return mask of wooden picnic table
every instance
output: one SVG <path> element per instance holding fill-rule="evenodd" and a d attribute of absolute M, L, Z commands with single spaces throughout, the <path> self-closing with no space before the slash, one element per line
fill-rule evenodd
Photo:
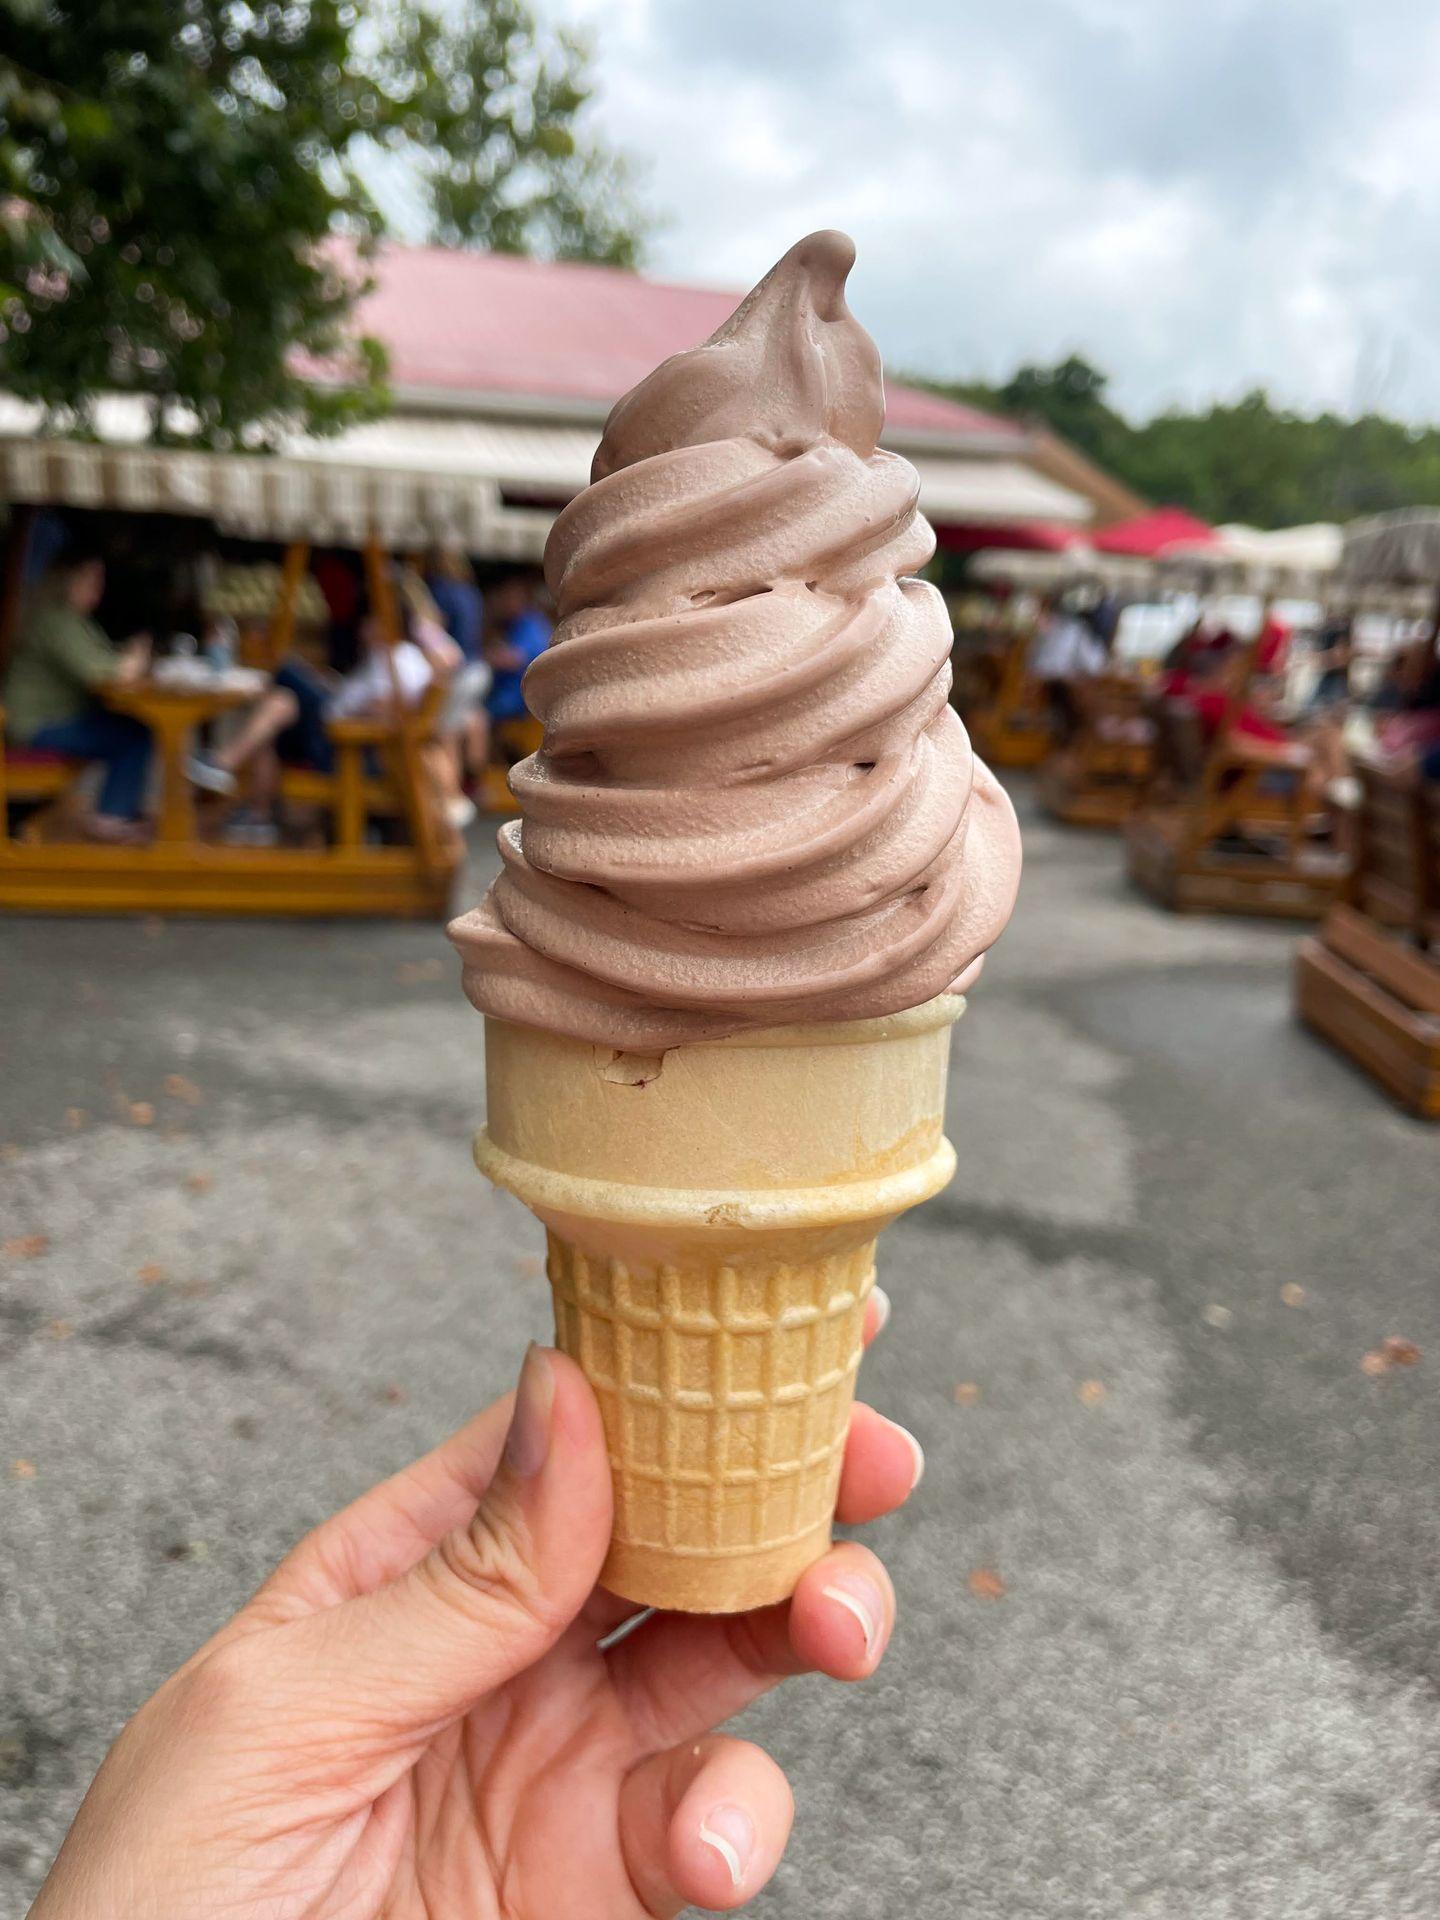
<path fill-rule="evenodd" d="M 129 683 L 107 685 L 99 691 L 107 707 L 137 719 L 151 730 L 161 761 L 162 779 L 156 841 L 170 845 L 195 842 L 197 835 L 194 795 L 184 767 L 198 729 L 228 710 L 252 703 L 257 696 L 256 686 L 217 675 L 209 685 L 201 679 L 176 681 L 150 675 Z"/>

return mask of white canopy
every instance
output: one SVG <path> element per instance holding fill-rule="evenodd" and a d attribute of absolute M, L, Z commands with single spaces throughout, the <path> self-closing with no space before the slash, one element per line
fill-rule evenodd
<path fill-rule="evenodd" d="M 1208 579 L 1223 575 L 1254 590 L 1292 588 L 1300 584 L 1315 585 L 1333 573 L 1339 564 L 1343 541 L 1342 529 L 1329 523 L 1315 523 L 1274 530 L 1263 530 L 1240 523 L 1231 523 L 1215 528 L 1216 540 L 1204 543 L 1177 542 L 1164 549 L 1159 557 L 1163 566 L 1177 566 Z"/>

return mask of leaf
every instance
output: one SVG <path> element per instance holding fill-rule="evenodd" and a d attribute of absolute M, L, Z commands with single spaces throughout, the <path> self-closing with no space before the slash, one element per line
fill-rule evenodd
<path fill-rule="evenodd" d="M 1077 1396 L 1085 1407 L 1094 1407 L 1102 1403 L 1108 1397 L 1108 1388 L 1099 1380 L 1082 1381 L 1077 1389 Z"/>
<path fill-rule="evenodd" d="M 1411 1367 L 1418 1365 L 1422 1357 L 1421 1350 L 1413 1341 L 1393 1335 L 1384 1339 L 1381 1345 L 1381 1351 L 1392 1366 Z"/>
<path fill-rule="evenodd" d="M 978 1383 L 967 1381 L 957 1383 L 953 1390 L 953 1399 L 957 1405 L 972 1406 L 978 1403 L 982 1396 L 982 1389 Z"/>
<path fill-rule="evenodd" d="M 1004 1581 L 997 1571 L 990 1568 L 980 1568 L 970 1573 L 967 1582 L 971 1594 L 976 1598 L 989 1601 L 997 1600 L 1004 1597 L 1007 1589 Z"/>
<path fill-rule="evenodd" d="M 159 1263 L 150 1262 L 143 1265 L 136 1270 L 136 1278 L 143 1287 L 150 1287 L 163 1283 L 168 1277 L 167 1269 Z"/>
<path fill-rule="evenodd" d="M 1290 1282 L 1283 1285 L 1280 1290 L 1280 1297 L 1283 1303 L 1290 1307 L 1298 1307 L 1304 1304 L 1306 1297 L 1306 1290 L 1297 1283 Z"/>
<path fill-rule="evenodd" d="M 179 1074 L 170 1074 L 165 1078 L 164 1089 L 167 1095 L 191 1106 L 199 1105 L 203 1098 L 201 1091 L 193 1082 Z"/>
<path fill-rule="evenodd" d="M 35 1480 L 37 1471 L 35 1465 L 30 1459 L 20 1458 L 13 1461 L 10 1469 L 11 1477 L 20 1480 Z"/>
<path fill-rule="evenodd" d="M 73 1130 L 78 1130 L 84 1127 L 88 1119 L 87 1111 L 78 1107 L 67 1107 L 66 1112 L 67 1125 Z"/>
<path fill-rule="evenodd" d="M 40 1233 L 8 1238 L 3 1244 L 3 1251 L 6 1257 L 14 1259 L 29 1259 L 41 1256 L 49 1250 L 50 1240 L 48 1235 Z"/>
<path fill-rule="evenodd" d="M 130 1102 L 128 1106 L 128 1116 L 132 1123 L 141 1127 L 149 1127 L 155 1123 L 155 1110 L 153 1104 L 146 1102 Z"/>

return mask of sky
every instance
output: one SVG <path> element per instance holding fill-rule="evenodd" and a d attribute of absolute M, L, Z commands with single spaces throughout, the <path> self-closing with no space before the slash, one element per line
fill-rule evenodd
<path fill-rule="evenodd" d="M 542 0 L 549 16 L 587 26 L 597 47 L 591 128 L 638 162 L 647 203 L 660 220 L 645 263 L 655 276 L 745 287 L 799 236 L 820 225 L 844 227 L 860 249 L 850 300 L 895 370 L 990 378 L 1079 349 L 1112 375 L 1114 399 L 1131 415 L 1237 395 L 1261 383 L 1286 404 L 1440 420 L 1440 7 L 1428 0 L 898 0 Z"/>

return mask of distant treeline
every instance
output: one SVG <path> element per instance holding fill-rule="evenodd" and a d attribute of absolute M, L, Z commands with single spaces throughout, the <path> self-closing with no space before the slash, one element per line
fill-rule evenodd
<path fill-rule="evenodd" d="M 1440 504 L 1440 427 L 1416 427 L 1372 413 L 1350 420 L 1328 412 L 1309 417 L 1275 407 L 1263 389 L 1201 411 L 1168 410 L 1137 426 L 1107 402 L 1108 377 L 1077 355 L 1050 367 L 1023 366 L 1004 384 L 923 382 L 933 390 L 1014 417 L 1043 421 L 1150 502 L 1181 505 L 1212 524 L 1239 521 L 1266 528 L 1320 521 L 1343 521 L 1401 506 Z"/>

